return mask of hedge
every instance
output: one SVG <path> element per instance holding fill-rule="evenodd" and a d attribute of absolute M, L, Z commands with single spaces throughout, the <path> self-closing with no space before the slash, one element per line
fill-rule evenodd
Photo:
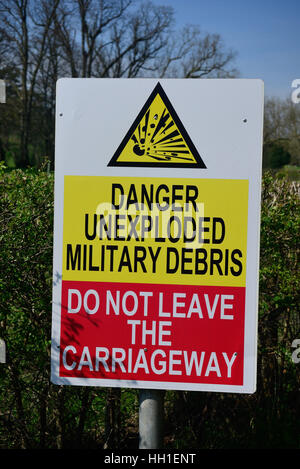
<path fill-rule="evenodd" d="M 2 165 L 0 172 L 1 262 L 0 287 L 0 337 L 5 340 L 7 349 L 7 364 L 0 364 L 0 448 L 110 448 L 119 449 L 138 448 L 138 399 L 136 390 L 52 385 L 50 379 L 51 304 L 52 288 L 53 174 L 38 170 L 5 170 Z M 300 406 L 300 366 L 292 358 L 294 339 L 300 339 L 298 255 L 299 235 L 299 185 L 284 179 L 277 179 L 267 172 L 263 178 L 262 191 L 258 369 L 258 388 L 254 395 L 168 391 L 165 395 L 165 448 L 299 448 L 300 440 L 298 423 Z"/>

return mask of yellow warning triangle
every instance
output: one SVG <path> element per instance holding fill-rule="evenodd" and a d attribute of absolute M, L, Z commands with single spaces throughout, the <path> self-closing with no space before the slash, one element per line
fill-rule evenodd
<path fill-rule="evenodd" d="M 156 167 L 206 168 L 204 163 L 184 127 L 161 85 L 158 83 L 154 89 L 127 133 L 108 165 L 109 166 L 133 166 Z"/>

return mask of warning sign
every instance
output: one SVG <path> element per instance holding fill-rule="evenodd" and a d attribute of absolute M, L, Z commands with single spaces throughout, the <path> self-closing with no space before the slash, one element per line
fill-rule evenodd
<path fill-rule="evenodd" d="M 193 167 L 206 168 L 197 150 L 191 140 L 172 105 L 159 82 L 158 83 L 140 112 L 131 127 L 109 164 L 109 166 L 151 166 L 162 167 L 166 166 L 177 167 Z"/>
<path fill-rule="evenodd" d="M 245 297 L 248 181 L 175 179 L 147 178 L 129 178 L 65 176 L 63 273 L 62 292 L 62 319 L 60 376 L 67 376 L 159 381 L 167 376 L 169 381 L 181 381 L 242 385 L 243 334 Z"/>
<path fill-rule="evenodd" d="M 146 284 L 108 283 L 64 281 L 62 291 L 62 320 L 60 376 L 65 377 L 108 379 L 150 382 L 160 388 L 162 381 L 174 383 L 196 383 L 238 385 L 243 385 L 243 364 L 244 340 L 243 336 L 245 295 L 244 288 L 188 287 Z"/>
<path fill-rule="evenodd" d="M 246 272 L 248 180 L 219 180 L 171 178 L 135 178 L 134 183 L 130 177 L 72 176 L 65 176 L 64 193 L 63 278 L 69 280 L 102 281 L 142 283 L 156 283 L 159 277 L 159 284 L 245 286 Z"/>
<path fill-rule="evenodd" d="M 150 80 L 82 80 L 62 80 L 58 85 L 57 112 L 56 175 L 53 292 L 52 381 L 59 384 L 240 392 L 254 392 L 256 371 L 257 292 L 260 174 L 256 165 L 261 162 L 262 88 L 258 80 L 164 80 L 162 85 Z M 199 156 L 198 148 L 203 148 L 204 160 Z M 127 122 L 135 120 L 126 134 Z M 241 153 L 245 141 L 246 157 Z M 211 100 L 217 95 L 220 102 Z"/>

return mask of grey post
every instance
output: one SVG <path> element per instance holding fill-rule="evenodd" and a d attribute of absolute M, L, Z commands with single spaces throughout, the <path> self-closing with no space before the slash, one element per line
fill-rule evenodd
<path fill-rule="evenodd" d="M 162 448 L 163 442 L 163 415 L 164 407 L 163 403 L 164 399 L 164 391 L 152 389 L 143 389 L 139 391 L 139 449 L 157 449 Z"/>
<path fill-rule="evenodd" d="M 4 340 L 0 338 L 0 363 L 6 363 L 6 345 Z"/>
<path fill-rule="evenodd" d="M 6 88 L 5 81 L 1 79 L 0 82 L 0 103 L 6 103 Z"/>

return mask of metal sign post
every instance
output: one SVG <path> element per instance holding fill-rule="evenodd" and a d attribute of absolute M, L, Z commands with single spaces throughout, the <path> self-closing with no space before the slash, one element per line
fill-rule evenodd
<path fill-rule="evenodd" d="M 0 363 L 6 363 L 6 345 L 4 340 L 2 339 L 0 339 Z"/>
<path fill-rule="evenodd" d="M 163 425 L 164 403 L 164 391 L 149 389 L 141 389 L 139 392 L 139 449 L 159 449 L 163 447 Z"/>

